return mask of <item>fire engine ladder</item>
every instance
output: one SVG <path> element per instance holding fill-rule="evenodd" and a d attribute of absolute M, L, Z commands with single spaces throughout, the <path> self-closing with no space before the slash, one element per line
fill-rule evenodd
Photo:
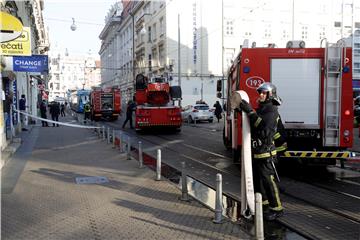
<path fill-rule="evenodd" d="M 326 43 L 325 54 L 325 77 L 324 88 L 325 92 L 324 97 L 324 115 L 325 123 L 323 136 L 324 140 L 324 146 L 338 146 L 340 137 L 340 110 L 341 90 L 342 72 L 344 47 L 341 42 L 333 45 L 329 45 L 329 43 Z"/>

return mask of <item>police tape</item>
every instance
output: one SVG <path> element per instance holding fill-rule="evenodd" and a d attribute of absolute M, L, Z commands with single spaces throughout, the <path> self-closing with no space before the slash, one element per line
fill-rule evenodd
<path fill-rule="evenodd" d="M 91 129 L 98 129 L 103 127 L 92 126 L 88 126 L 76 124 L 65 123 L 63 122 L 55 121 L 39 117 L 35 116 L 25 112 L 14 109 L 15 112 L 19 112 L 19 113 L 30 117 L 34 119 L 39 119 L 37 120 L 45 121 L 49 123 L 57 124 L 70 127 L 82 128 Z"/>

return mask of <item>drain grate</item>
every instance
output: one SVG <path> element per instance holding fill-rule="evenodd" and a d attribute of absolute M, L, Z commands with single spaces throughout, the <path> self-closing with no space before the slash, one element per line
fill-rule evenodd
<path fill-rule="evenodd" d="M 99 184 L 109 182 L 109 181 L 106 177 L 100 176 L 94 176 L 90 177 L 77 177 L 76 179 L 76 183 L 79 184 Z"/>

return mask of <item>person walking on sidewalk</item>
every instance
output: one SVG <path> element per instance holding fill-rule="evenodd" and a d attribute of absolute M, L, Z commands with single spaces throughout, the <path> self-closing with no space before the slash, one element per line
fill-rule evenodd
<path fill-rule="evenodd" d="M 222 115 L 221 115 L 223 111 L 223 110 L 219 102 L 220 101 L 216 101 L 216 103 L 212 106 L 215 107 L 215 115 L 218 121 L 219 122 L 222 117 Z"/>
<path fill-rule="evenodd" d="M 50 113 L 52 117 L 52 120 L 57 122 L 59 121 L 60 109 L 59 103 L 54 101 L 50 106 Z M 59 126 L 59 124 L 57 124 L 53 123 L 53 127 L 57 126 L 58 128 Z"/>
<path fill-rule="evenodd" d="M 47 119 L 47 109 L 46 102 L 47 101 L 43 100 L 40 105 L 40 110 L 41 118 L 46 119 Z M 42 121 L 42 126 L 44 127 L 48 127 L 48 122 L 43 120 Z"/>
<path fill-rule="evenodd" d="M 19 101 L 19 109 L 21 112 L 25 112 L 26 110 L 26 101 L 25 94 L 23 94 L 22 93 L 21 98 Z M 25 125 L 25 120 L 26 122 L 25 118 L 26 119 L 24 114 L 20 113 L 20 119 L 21 123 L 22 131 L 27 131 L 29 130 L 24 127 Z"/>
<path fill-rule="evenodd" d="M 61 116 L 63 117 L 67 116 L 65 114 L 65 107 L 64 103 L 61 103 L 60 108 Z"/>
<path fill-rule="evenodd" d="M 251 135 L 253 159 L 254 183 L 255 191 L 260 192 L 263 198 L 264 212 L 264 216 L 266 220 L 271 221 L 283 215 L 283 208 L 280 200 L 278 187 L 275 181 L 275 176 L 277 175 L 274 163 L 276 160 L 277 154 L 274 139 L 277 132 L 277 127 L 280 116 L 276 107 L 281 104 L 281 99 L 277 96 L 276 87 L 270 83 L 263 83 L 256 89 L 259 94 L 259 107 L 255 112 L 250 104 L 243 100 L 240 104 L 239 108 L 249 116 L 251 128 Z"/>
<path fill-rule="evenodd" d="M 125 128 L 127 122 L 130 121 L 130 128 L 133 129 L 132 114 L 134 110 L 135 112 L 136 107 L 136 103 L 134 101 L 130 100 L 129 101 L 127 106 L 126 117 L 126 118 L 122 126 L 122 128 Z"/>

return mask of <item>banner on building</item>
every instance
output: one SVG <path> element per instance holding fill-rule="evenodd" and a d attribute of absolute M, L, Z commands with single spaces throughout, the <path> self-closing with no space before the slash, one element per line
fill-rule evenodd
<path fill-rule="evenodd" d="M 18 72 L 31 72 L 44 73 L 48 73 L 48 56 L 46 55 L 34 55 L 30 56 L 14 56 L 13 59 L 12 63 L 13 67 L 13 71 Z"/>
<path fill-rule="evenodd" d="M 23 27 L 23 30 L 21 35 L 17 38 L 15 40 L 6 42 L 0 43 L 0 55 L 7 56 L 31 56 L 31 32 L 30 27 Z"/>

